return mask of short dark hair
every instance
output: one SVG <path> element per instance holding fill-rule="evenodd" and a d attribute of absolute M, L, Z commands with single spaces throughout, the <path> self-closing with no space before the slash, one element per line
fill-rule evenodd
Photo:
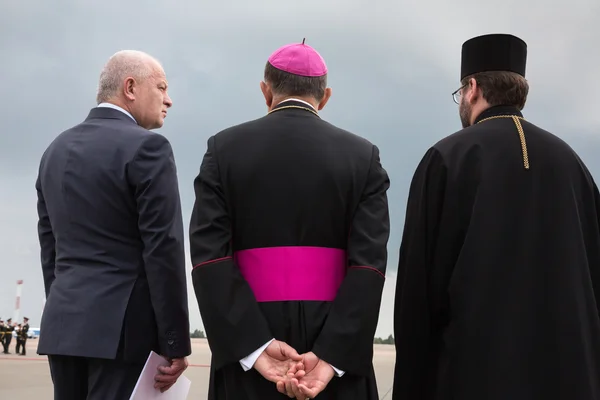
<path fill-rule="evenodd" d="M 528 81 L 522 76 L 516 73 L 505 71 L 491 71 L 476 73 L 466 77 L 462 80 L 461 84 L 465 86 L 469 84 L 470 79 L 475 79 L 482 91 L 483 97 L 491 106 L 506 105 L 514 106 L 521 110 L 524 108 L 527 98 L 529 89 Z"/>
<path fill-rule="evenodd" d="M 283 71 L 274 67 L 267 61 L 265 68 L 264 77 L 265 82 L 270 83 L 273 91 L 275 94 L 287 96 L 309 96 L 319 101 L 323 99 L 327 85 L 327 75 L 316 77 L 308 77 L 296 75 Z"/>

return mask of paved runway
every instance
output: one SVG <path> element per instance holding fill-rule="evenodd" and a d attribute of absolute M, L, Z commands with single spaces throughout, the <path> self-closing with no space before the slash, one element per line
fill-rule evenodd
<path fill-rule="evenodd" d="M 10 350 L 13 354 L 7 355 L 0 353 L 0 398 L 27 400 L 53 400 L 52 391 L 52 385 L 46 358 L 36 354 L 37 340 L 29 339 L 27 343 L 27 356 L 14 355 L 16 341 L 11 342 Z M 207 396 L 209 371 L 210 351 L 205 339 L 192 339 L 192 354 L 189 358 L 190 367 L 184 374 L 193 382 L 188 400 L 205 400 Z M 395 352 L 394 346 L 386 345 L 375 345 L 374 365 L 377 377 L 380 399 L 390 400 Z"/>

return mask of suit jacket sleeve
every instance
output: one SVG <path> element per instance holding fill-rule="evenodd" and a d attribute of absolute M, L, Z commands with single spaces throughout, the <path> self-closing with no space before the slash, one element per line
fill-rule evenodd
<path fill-rule="evenodd" d="M 44 197 L 40 178 L 39 175 L 36 181 L 37 200 L 38 222 L 38 237 L 40 245 L 40 253 L 42 270 L 44 282 L 46 298 L 49 296 L 51 286 L 55 278 L 54 269 L 55 271 L 55 259 L 56 255 L 55 246 L 55 240 Z"/>
<path fill-rule="evenodd" d="M 232 256 L 232 237 L 231 220 L 219 173 L 215 136 L 208 140 L 207 147 L 198 176 L 194 181 L 195 201 L 190 223 L 190 248 L 193 267 L 192 275 L 194 289 L 213 358 L 213 365 L 218 369 L 227 364 L 236 363 L 262 346 L 272 338 L 269 328 L 250 287 L 241 274 Z"/>
<path fill-rule="evenodd" d="M 138 213 L 138 226 L 144 246 L 143 255 L 145 270 L 158 329 L 160 350 L 163 356 L 171 358 L 179 358 L 189 355 L 191 351 L 185 265 L 184 236 L 176 167 L 171 146 L 167 139 L 158 134 L 149 133 L 142 143 L 129 167 L 129 177 L 134 190 Z"/>
<path fill-rule="evenodd" d="M 400 251 L 396 286 L 394 316 L 394 331 L 396 354 L 393 395 L 393 399 L 429 398 L 428 388 L 435 387 L 429 379 L 436 379 L 428 374 L 436 369 L 431 367 L 437 358 L 438 343 L 447 288 L 448 271 L 436 271 L 435 260 L 438 243 L 438 233 L 444 205 L 447 171 L 441 155 L 434 147 L 427 151 L 414 175 L 409 192 L 404 229 Z"/>
<path fill-rule="evenodd" d="M 373 341 L 377 325 L 387 263 L 387 243 L 389 238 L 390 228 L 387 193 L 390 183 L 387 173 L 380 163 L 378 147 L 373 146 L 370 168 L 362 196 L 354 215 L 347 247 L 348 267 L 346 276 L 333 303 L 329 316 L 313 348 L 313 352 L 320 358 L 347 373 L 365 376 L 372 372 Z"/>

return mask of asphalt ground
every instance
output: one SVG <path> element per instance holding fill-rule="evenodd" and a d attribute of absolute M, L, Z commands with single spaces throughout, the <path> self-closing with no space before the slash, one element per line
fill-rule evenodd
<path fill-rule="evenodd" d="M 9 350 L 12 354 L 0 354 L 0 398 L 27 400 L 53 400 L 52 384 L 46 356 L 40 356 L 36 354 L 37 340 L 31 338 L 27 342 L 27 356 L 20 356 L 15 354 L 15 348 L 16 342 L 14 337 Z M 192 339 L 192 355 L 188 358 L 190 365 L 185 374 L 192 382 L 188 400 L 203 400 L 207 399 L 209 372 L 210 352 L 206 339 Z M 393 374 L 395 355 L 394 345 L 374 345 L 374 366 L 377 378 L 380 400 L 390 400 L 393 381 Z"/>

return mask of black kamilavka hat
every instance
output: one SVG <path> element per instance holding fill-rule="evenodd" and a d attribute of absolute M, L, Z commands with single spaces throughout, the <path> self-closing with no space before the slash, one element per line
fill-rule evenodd
<path fill-rule="evenodd" d="M 491 34 L 475 37 L 468 40 L 462 45 L 461 67 L 461 80 L 470 75 L 481 72 L 492 71 L 506 71 L 513 72 L 525 77 L 527 53 L 527 46 L 525 42 L 518 37 L 508 34 Z"/>

